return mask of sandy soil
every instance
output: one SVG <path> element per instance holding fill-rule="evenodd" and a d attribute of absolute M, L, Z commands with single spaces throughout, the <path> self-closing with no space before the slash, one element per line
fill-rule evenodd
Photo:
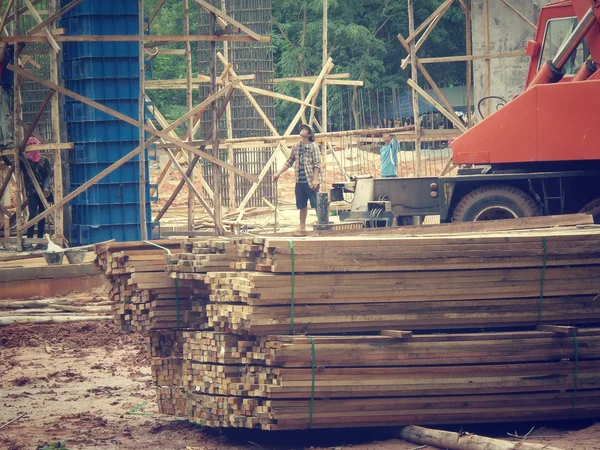
<path fill-rule="evenodd" d="M 268 433 L 248 430 L 218 430 L 202 428 L 157 413 L 144 337 L 139 334 L 127 334 L 117 330 L 110 323 L 76 323 L 47 325 L 22 325 L 0 328 L 0 426 L 24 414 L 20 419 L 0 430 L 0 449 L 34 449 L 48 443 L 61 442 L 70 449 L 125 449 L 138 450 L 151 448 L 170 449 L 252 449 L 351 448 L 359 450 L 409 450 L 420 446 L 396 439 L 398 429 L 344 430 L 320 430 L 297 432 Z M 600 425 L 592 422 L 566 423 L 544 428 L 538 423 L 528 439 L 568 450 L 600 450 Z M 503 439 L 515 431 L 522 436 L 530 430 L 531 424 L 470 426 L 465 430 Z M 455 432 L 461 427 L 451 427 Z"/>

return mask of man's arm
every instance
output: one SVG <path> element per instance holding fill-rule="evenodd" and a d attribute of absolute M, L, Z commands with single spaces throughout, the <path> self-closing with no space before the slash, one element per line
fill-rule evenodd
<path fill-rule="evenodd" d="M 395 138 L 395 135 L 391 143 L 392 155 L 392 161 L 393 163 L 397 168 L 398 164 L 398 142 Z"/>
<path fill-rule="evenodd" d="M 295 153 L 293 148 L 292 151 L 290 155 L 280 170 L 276 172 L 273 176 L 273 181 L 277 182 L 281 175 L 289 169 L 293 164 L 295 160 Z"/>
<path fill-rule="evenodd" d="M 317 188 L 319 184 L 319 175 L 321 171 L 322 163 L 322 159 L 320 149 L 317 144 L 313 144 L 313 160 L 314 164 L 313 171 L 313 178 L 311 186 L 310 186 L 313 190 Z"/>

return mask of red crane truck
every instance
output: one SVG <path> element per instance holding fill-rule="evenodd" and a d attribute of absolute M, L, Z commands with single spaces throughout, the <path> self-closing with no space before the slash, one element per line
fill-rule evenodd
<path fill-rule="evenodd" d="M 350 213 L 340 214 L 342 220 L 369 219 L 375 224 L 383 220 L 389 225 L 396 220 L 398 224 L 416 216 L 439 215 L 442 223 L 453 221 L 475 221 L 585 212 L 593 215 L 600 222 L 600 69 L 600 0 L 563 0 L 550 3 L 542 8 L 534 40 L 528 42 L 526 49 L 531 59 L 524 92 L 457 138 L 451 143 L 453 162 L 460 166 L 456 176 L 382 179 L 360 178 L 351 182 L 334 184 L 331 194 L 332 201 L 341 200 L 344 192 L 354 192 Z"/>

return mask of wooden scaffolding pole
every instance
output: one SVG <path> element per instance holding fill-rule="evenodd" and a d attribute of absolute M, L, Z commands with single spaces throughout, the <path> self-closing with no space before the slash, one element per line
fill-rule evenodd
<path fill-rule="evenodd" d="M 489 4 L 488 0 L 483 0 L 483 14 L 484 36 L 484 54 L 489 56 L 490 52 L 489 11 Z M 485 91 L 485 95 L 486 97 L 491 95 L 491 60 L 488 56 L 485 59 L 485 73 L 484 77 Z M 489 101 L 485 102 L 486 106 L 486 117 L 490 115 L 491 111 L 491 105 Z"/>
<path fill-rule="evenodd" d="M 323 0 L 323 40 L 322 63 L 323 67 L 327 64 L 328 56 L 328 0 Z M 323 132 L 327 132 L 328 128 L 328 99 L 327 84 L 323 82 L 321 101 L 322 107 L 321 130 Z M 324 182 L 321 185 L 320 191 L 325 193 L 326 189 L 325 183 L 327 180 L 327 158 L 326 145 L 323 145 L 321 149 L 322 155 L 322 170 Z"/>
<path fill-rule="evenodd" d="M 466 101 L 465 101 L 467 113 L 467 128 L 473 127 L 473 118 L 471 109 L 473 82 L 473 71 L 472 73 L 473 64 L 471 60 L 467 60 L 466 63 Z M 472 56 L 472 23 L 471 4 L 470 0 L 464 0 L 467 2 L 464 8 L 466 33 L 466 56 Z"/>
<path fill-rule="evenodd" d="M 413 112 L 415 132 L 415 151 L 416 173 L 417 177 L 421 176 L 421 138 L 420 140 L 421 128 L 419 118 L 418 94 L 416 90 L 412 88 L 412 94 Z M 414 7 L 414 0 L 408 0 L 408 8 L 409 32 L 411 36 L 415 36 Z M 408 40 L 410 51 L 410 55 L 411 61 L 416 61 L 416 55 L 415 38 L 413 38 Z M 414 83 L 418 85 L 418 79 L 417 64 L 411 64 L 411 78 Z"/>
<path fill-rule="evenodd" d="M 64 195 L 63 175 L 62 166 L 63 162 L 61 150 L 56 150 L 53 154 L 54 158 L 53 162 L 54 170 L 54 190 L 53 194 L 55 203 L 61 201 Z M 61 140 L 61 125 L 59 107 L 60 99 L 58 93 L 52 96 L 50 105 L 51 113 L 51 142 L 58 144 Z M 64 210 L 62 207 L 57 209 L 54 216 L 55 237 L 62 242 L 64 239 Z M 49 52 L 50 74 L 50 82 L 58 84 L 59 80 L 58 71 L 58 59 L 57 52 Z M 51 0 L 49 12 L 51 17 L 60 17 L 55 15 L 57 6 L 57 0 Z M 54 32 L 57 29 L 54 20 L 48 22 L 50 25 L 50 32 Z M 62 13 L 65 12 L 63 7 Z"/>
<path fill-rule="evenodd" d="M 223 219 L 222 214 L 222 196 L 221 187 L 222 183 L 221 170 L 219 166 L 213 164 L 211 167 L 213 178 L 213 203 L 214 213 L 215 235 L 220 236 L 224 235 Z M 213 157 L 220 159 L 219 150 L 219 120 L 217 103 L 211 104 L 211 125 L 213 146 L 212 153 Z M 210 41 L 210 67 L 211 89 L 211 94 L 215 94 L 217 90 L 217 77 L 216 73 L 217 59 L 217 50 L 215 41 Z M 209 14 L 210 24 L 210 35 L 216 35 L 217 16 L 214 11 Z"/>
<path fill-rule="evenodd" d="M 186 74 L 186 105 L 188 111 L 192 109 L 193 105 L 192 76 L 192 65 L 191 44 L 188 40 L 185 44 Z M 188 197 L 187 201 L 188 207 L 188 230 L 193 232 L 194 228 L 195 212 L 196 208 L 195 199 L 195 194 L 192 188 L 194 180 L 194 171 L 188 176 L 192 184 L 188 186 Z M 184 36 L 190 36 L 190 30 L 189 0 L 184 0 L 183 4 L 184 8 Z M 193 141 L 192 131 L 194 124 L 194 120 L 191 116 L 187 122 L 187 141 Z M 194 154 L 187 151 L 188 165 L 194 158 Z"/>
<path fill-rule="evenodd" d="M 18 121 L 22 119 L 22 104 L 21 91 L 22 77 L 15 73 L 14 76 L 14 85 L 13 89 L 14 97 L 13 115 L 14 144 L 15 142 L 14 151 L 13 162 L 15 169 L 14 173 L 16 182 L 16 206 L 17 240 L 17 251 L 23 251 L 23 235 L 22 198 L 23 186 L 20 163 L 20 145 L 16 144 L 23 142 L 24 133 L 22 128 L 18 125 Z M 15 21 L 14 30 L 14 34 L 18 34 L 19 13 L 18 2 L 13 3 Z M 19 59 L 19 49 L 17 44 L 14 48 L 14 64 L 18 64 Z"/>
<path fill-rule="evenodd" d="M 146 214 L 146 189 L 147 185 L 146 174 L 146 149 L 144 148 L 145 136 L 145 89 L 144 85 L 145 77 L 144 46 L 144 15 L 143 0 L 138 0 L 138 17 L 139 39 L 138 47 L 139 55 L 139 64 L 140 68 L 139 75 L 139 93 L 138 116 L 139 124 L 138 128 L 139 132 L 139 146 L 141 150 L 139 154 L 139 175 L 140 179 L 139 186 L 139 211 L 140 235 L 142 240 L 148 240 L 148 230 Z"/>
<path fill-rule="evenodd" d="M 236 182 L 234 174 L 228 173 L 229 189 L 229 207 L 231 211 L 236 208 Z M 233 123 L 231 105 L 229 102 L 226 107 L 227 139 L 233 139 Z M 228 62 L 224 71 L 227 80 L 231 80 L 231 75 L 230 71 L 231 67 L 229 51 L 229 42 L 224 42 L 223 54 L 226 61 Z M 231 163 L 235 163 L 235 157 L 233 145 L 229 144 L 227 145 L 228 155 L 228 161 Z M 226 14 L 227 10 L 226 5 L 226 0 L 221 0 L 221 8 Z"/>

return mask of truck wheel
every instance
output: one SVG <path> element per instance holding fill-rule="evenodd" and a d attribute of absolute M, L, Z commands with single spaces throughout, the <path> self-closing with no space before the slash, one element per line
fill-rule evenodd
<path fill-rule="evenodd" d="M 585 205 L 580 211 L 580 213 L 591 214 L 594 218 L 594 222 L 599 225 L 600 221 L 600 198 L 592 201 Z"/>
<path fill-rule="evenodd" d="M 452 221 L 462 222 L 492 220 L 496 220 L 537 216 L 540 214 L 540 209 L 535 200 L 522 191 L 514 187 L 506 185 L 496 185 L 477 188 L 462 198 L 455 208 L 452 217 Z"/>

